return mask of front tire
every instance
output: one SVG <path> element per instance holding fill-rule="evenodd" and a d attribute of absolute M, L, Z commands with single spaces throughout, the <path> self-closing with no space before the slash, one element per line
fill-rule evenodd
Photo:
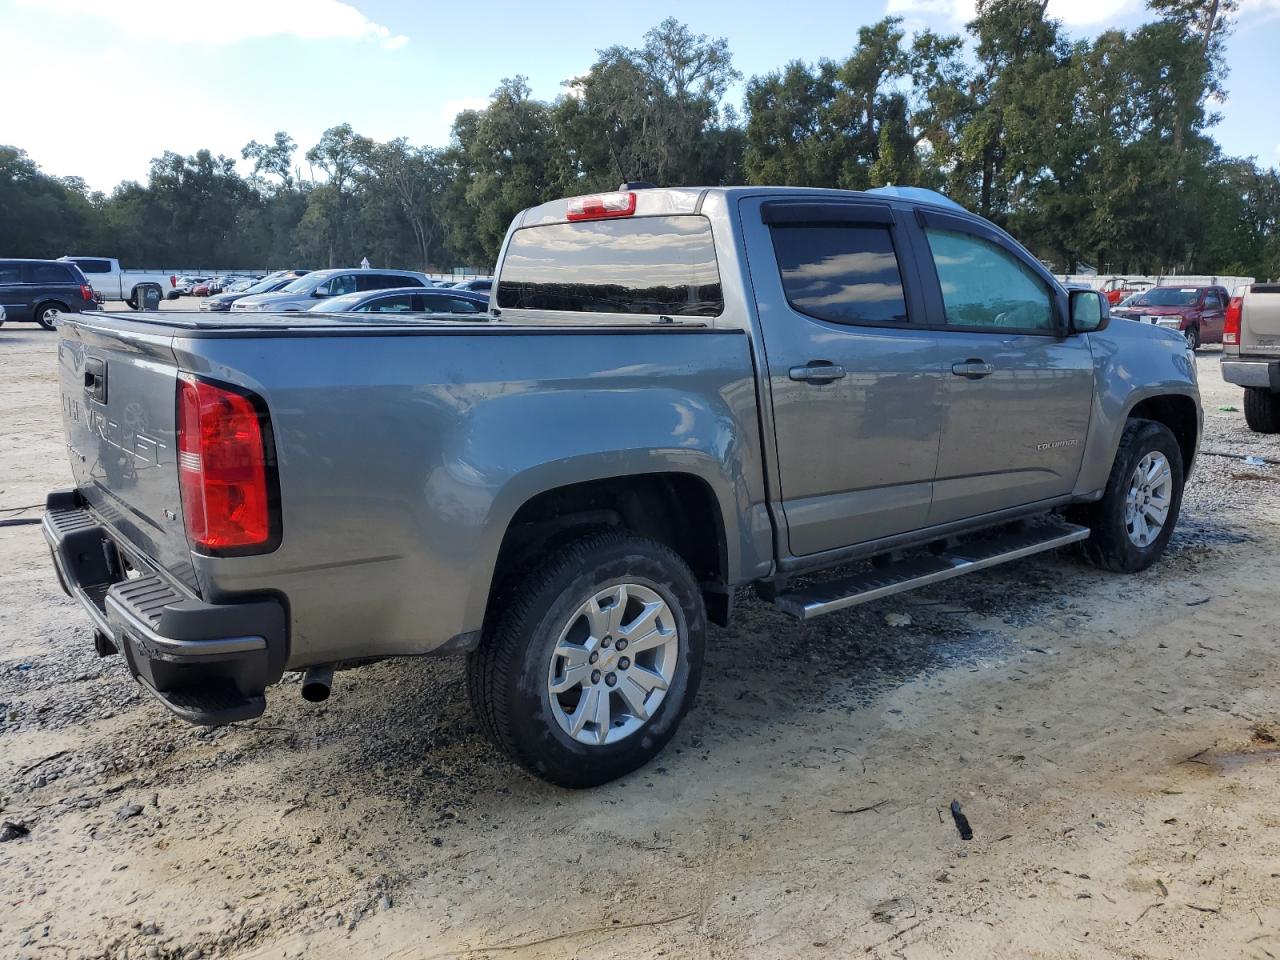
<path fill-rule="evenodd" d="M 474 711 L 489 738 L 515 762 L 540 779 L 578 789 L 602 784 L 636 770 L 663 749 L 691 704 L 699 684 L 706 631 L 705 611 L 696 578 L 681 558 L 666 545 L 622 532 L 593 533 L 553 553 L 544 564 L 503 593 L 479 648 L 467 658 L 468 684 Z"/>
<path fill-rule="evenodd" d="M 1188 346 L 1193 352 L 1198 350 L 1202 344 L 1200 330 L 1198 326 L 1193 324 L 1184 331 L 1184 336 L 1187 342 Z"/>
<path fill-rule="evenodd" d="M 1154 421 L 1133 418 L 1126 424 L 1102 499 L 1081 511 L 1080 517 L 1091 529 L 1091 536 L 1081 544 L 1084 557 L 1095 566 L 1116 572 L 1135 573 L 1147 568 L 1163 555 L 1176 524 L 1183 494 L 1184 470 L 1180 447 L 1168 426 Z"/>
<path fill-rule="evenodd" d="M 61 315 L 67 311 L 67 307 L 63 304 L 55 302 L 39 304 L 33 314 L 36 323 L 45 330 L 54 330 Z"/>
<path fill-rule="evenodd" d="M 1270 389 L 1263 387 L 1246 387 L 1244 391 L 1244 412 L 1247 425 L 1254 433 L 1273 434 L 1280 432 L 1280 395 L 1273 393 Z"/>

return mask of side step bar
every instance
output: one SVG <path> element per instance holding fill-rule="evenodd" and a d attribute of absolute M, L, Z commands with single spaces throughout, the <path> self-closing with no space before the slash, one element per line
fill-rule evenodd
<path fill-rule="evenodd" d="M 1086 527 L 1062 523 L 1052 523 L 1025 530 L 961 544 L 939 554 L 915 558 L 841 579 L 819 583 L 776 595 L 773 603 L 784 612 L 801 620 L 805 620 L 1026 557 L 1086 539 L 1091 531 Z"/>

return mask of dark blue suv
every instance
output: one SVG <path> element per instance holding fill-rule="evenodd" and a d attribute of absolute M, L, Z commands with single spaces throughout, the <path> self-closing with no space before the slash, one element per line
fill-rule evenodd
<path fill-rule="evenodd" d="M 78 267 L 71 263 L 48 260 L 0 259 L 0 321 L 34 321 L 45 329 L 52 330 L 60 313 L 98 310 L 92 289 Z"/>

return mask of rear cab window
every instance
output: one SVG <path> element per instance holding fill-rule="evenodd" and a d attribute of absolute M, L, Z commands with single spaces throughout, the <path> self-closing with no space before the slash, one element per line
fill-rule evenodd
<path fill-rule="evenodd" d="M 545 224 L 518 229 L 510 238 L 497 283 L 497 305 L 502 308 L 581 313 L 684 317 L 717 317 L 725 308 L 710 221 L 701 215 L 668 215 Z"/>

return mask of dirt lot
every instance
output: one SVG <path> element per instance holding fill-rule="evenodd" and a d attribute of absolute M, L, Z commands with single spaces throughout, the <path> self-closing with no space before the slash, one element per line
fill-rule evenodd
<path fill-rule="evenodd" d="M 120 659 L 94 657 L 87 618 L 57 588 L 38 526 L 0 527 L 0 817 L 30 831 L 0 845 L 0 957 L 477 958 L 730 957 L 1280 957 L 1280 811 L 1275 803 L 1280 743 L 1280 666 L 1276 659 L 1280 468 L 1203 456 L 1169 558 L 1133 579 L 1097 573 L 1066 555 L 1039 559 L 799 626 L 747 596 L 734 629 L 714 631 L 700 700 L 672 745 L 651 767 L 603 789 L 571 794 L 518 774 L 482 741 L 466 707 L 460 662 L 400 660 L 340 675 L 327 705 L 305 705 L 288 676 L 260 720 L 208 731 L 170 717 L 129 680 Z M 0 508 L 5 518 L 38 516 L 45 490 L 68 482 L 53 372 L 56 336 L 20 324 L 0 328 Z M 1209 450 L 1280 458 L 1280 442 L 1245 430 L 1239 391 L 1220 383 L 1217 352 L 1201 353 Z M 947 807 L 960 801 L 974 835 L 962 841 Z M 889 626 L 888 613 L 908 615 L 908 626 Z"/>

